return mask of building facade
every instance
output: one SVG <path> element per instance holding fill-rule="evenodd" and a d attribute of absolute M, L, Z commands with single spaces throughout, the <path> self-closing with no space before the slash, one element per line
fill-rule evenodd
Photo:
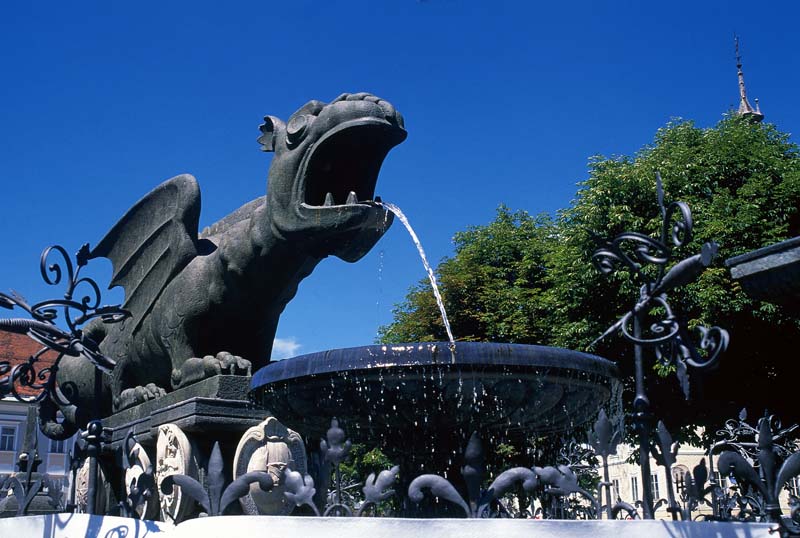
<path fill-rule="evenodd" d="M 642 474 L 638 463 L 639 453 L 638 447 L 620 444 L 615 455 L 608 457 L 609 471 L 609 480 L 612 484 L 612 499 L 618 499 L 635 506 L 637 502 L 642 500 Z M 682 483 L 677 478 L 690 472 L 705 459 L 706 466 L 710 469 L 708 456 L 705 450 L 688 446 L 681 446 L 676 455 L 676 463 L 672 469 L 672 485 L 676 499 L 680 504 Z M 666 500 L 668 483 L 665 468 L 657 465 L 652 456 L 650 459 L 651 475 L 649 479 L 652 486 L 653 498 L 657 503 L 660 499 Z M 780 497 L 781 506 L 787 515 L 790 504 L 790 496 L 800 498 L 800 478 L 794 477 Z M 709 484 L 714 484 L 726 489 L 736 486 L 735 479 L 721 476 L 716 465 L 717 458 L 715 456 L 713 470 L 709 474 Z M 668 505 L 664 501 L 655 512 L 656 519 L 673 519 L 667 509 Z M 712 510 L 709 505 L 701 504 L 695 514 L 712 515 Z"/>
<path fill-rule="evenodd" d="M 6 475 L 17 471 L 17 462 L 20 454 L 23 450 L 29 404 L 10 395 L 0 400 L 0 475 Z M 68 477 L 69 465 L 69 454 L 72 449 L 74 438 L 63 441 L 48 440 L 36 427 L 38 455 L 42 462 L 38 469 L 39 472 L 48 474 L 52 479 L 60 480 L 65 484 Z M 38 351 L 41 346 L 26 336 L 12 333 L 0 332 L 0 362 L 8 362 L 10 368 L 27 361 L 30 356 Z M 44 354 L 37 364 L 41 369 L 51 365 L 54 357 Z M 25 388 L 20 388 L 20 396 L 33 397 L 35 392 Z"/>

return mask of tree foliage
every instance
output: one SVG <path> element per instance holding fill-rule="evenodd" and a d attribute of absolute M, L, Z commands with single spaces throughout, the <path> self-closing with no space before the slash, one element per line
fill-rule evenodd
<path fill-rule="evenodd" d="M 494 221 L 455 235 L 455 255 L 440 262 L 437 271 L 454 334 L 458 339 L 541 344 L 583 350 L 631 307 L 639 292 L 631 276 L 623 271 L 605 277 L 591 266 L 591 254 L 598 246 L 591 232 L 608 239 L 628 229 L 659 237 L 661 222 L 655 191 L 655 171 L 663 176 L 666 202 L 681 200 L 691 206 L 695 224 L 693 241 L 676 254 L 680 258 L 698 253 L 703 242 L 714 241 L 720 245 L 717 263 L 693 283 L 670 295 L 670 302 L 690 325 L 717 325 L 731 331 L 731 344 L 718 369 L 708 374 L 692 373 L 694 401 L 684 402 L 674 378 L 650 375 L 648 382 L 656 414 L 674 428 L 679 425 L 706 425 L 713 429 L 745 405 L 758 414 L 767 408 L 790 422 L 799 419 L 791 396 L 794 386 L 794 355 L 800 341 L 800 322 L 781 307 L 748 298 L 723 264 L 723 260 L 800 234 L 800 154 L 787 135 L 770 124 L 755 124 L 737 116 L 726 117 L 713 128 L 699 128 L 689 121 L 673 121 L 658 131 L 653 142 L 631 157 L 592 157 L 588 175 L 570 206 L 553 218 L 500 207 Z M 382 328 L 379 339 L 386 343 L 445 340 L 444 330 L 428 282 L 419 282 L 394 311 L 394 322 Z M 601 342 L 591 351 L 616 361 L 625 376 L 632 373 L 632 347 L 617 335 Z"/>
<path fill-rule="evenodd" d="M 545 257 L 549 251 L 553 224 L 548 216 L 532 217 L 523 211 L 512 213 L 506 206 L 500 206 L 495 221 L 485 226 L 476 226 L 455 235 L 456 256 L 443 261 L 437 268 L 437 277 L 445 294 L 445 301 L 451 325 L 460 340 L 518 342 L 533 342 L 545 340 L 549 333 L 544 312 L 546 308 L 547 272 Z M 446 340 L 447 336 L 429 281 L 425 279 L 412 289 L 405 304 L 394 310 L 395 322 L 382 328 L 380 337 L 383 342 L 433 341 Z"/>

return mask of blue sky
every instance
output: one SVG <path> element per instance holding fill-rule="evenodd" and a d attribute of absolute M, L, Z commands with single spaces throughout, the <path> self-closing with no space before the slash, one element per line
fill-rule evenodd
<path fill-rule="evenodd" d="M 652 139 L 657 129 L 676 116 L 710 127 L 738 101 L 733 45 L 733 32 L 740 33 L 749 95 L 759 97 L 764 114 L 782 130 L 795 133 L 800 125 L 800 57 L 795 36 L 800 4 L 776 1 L 756 11 L 756 4 L 736 2 L 529 2 L 433 0 L 261 2 L 21 2 L 4 4 L 0 18 L 0 99 L 0 226 L 3 231 L 0 289 L 13 288 L 34 301 L 53 296 L 38 277 L 38 257 L 43 247 L 56 242 L 75 252 L 82 242 L 96 243 L 130 205 L 163 180 L 183 172 L 197 176 L 203 195 L 201 226 L 210 224 L 264 192 L 269 160 L 254 141 L 265 113 L 285 118 L 310 98 L 327 101 L 346 91 L 369 91 L 391 101 L 404 114 L 410 137 L 386 158 L 376 192 L 405 210 L 434 263 L 452 252 L 452 235 L 468 226 L 489 223 L 500 203 L 535 213 L 566 208 L 586 174 L 590 155 L 631 154 Z M 424 273 L 411 240 L 397 222 L 371 253 L 356 264 L 326 259 L 302 285 L 282 317 L 278 332 L 285 350 L 300 353 L 373 343 L 378 326 L 391 321 L 391 308 Z M 107 282 L 110 266 L 95 270 L 98 281 Z M 120 291 L 106 295 L 109 301 L 122 301 Z"/>

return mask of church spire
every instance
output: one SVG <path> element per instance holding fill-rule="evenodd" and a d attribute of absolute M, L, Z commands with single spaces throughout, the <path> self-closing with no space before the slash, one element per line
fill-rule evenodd
<path fill-rule="evenodd" d="M 752 120 L 752 121 L 759 122 L 763 120 L 764 115 L 761 113 L 757 98 L 756 101 L 756 106 L 754 109 L 747 98 L 742 66 L 741 58 L 739 50 L 739 40 L 738 36 L 735 36 L 735 46 L 737 66 L 737 72 L 740 97 L 740 102 L 737 114 Z"/>

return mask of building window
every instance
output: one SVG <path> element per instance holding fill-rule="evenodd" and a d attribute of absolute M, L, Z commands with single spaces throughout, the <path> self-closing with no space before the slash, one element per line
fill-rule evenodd
<path fill-rule="evenodd" d="M 12 426 L 2 426 L 0 429 L 0 451 L 16 451 L 16 427 Z"/>
<path fill-rule="evenodd" d="M 651 476 L 651 485 L 653 497 L 654 501 L 660 499 L 660 493 L 658 475 L 654 472 Z"/>
<path fill-rule="evenodd" d="M 620 487 L 619 480 L 617 479 L 612 479 L 612 484 L 613 490 L 612 495 L 611 495 L 613 499 L 616 499 L 620 497 Z"/>
<path fill-rule="evenodd" d="M 639 494 L 639 490 L 638 477 L 632 475 L 631 480 L 631 489 L 632 499 L 634 502 L 638 500 L 640 500 Z"/>
<path fill-rule="evenodd" d="M 50 440 L 50 453 L 62 454 L 66 453 L 67 444 L 65 440 Z"/>
<path fill-rule="evenodd" d="M 672 477 L 674 490 L 677 495 L 680 495 L 685 490 L 686 486 L 686 479 L 687 473 L 690 477 L 689 469 L 686 465 L 678 464 L 672 468 L 671 475 Z"/>

